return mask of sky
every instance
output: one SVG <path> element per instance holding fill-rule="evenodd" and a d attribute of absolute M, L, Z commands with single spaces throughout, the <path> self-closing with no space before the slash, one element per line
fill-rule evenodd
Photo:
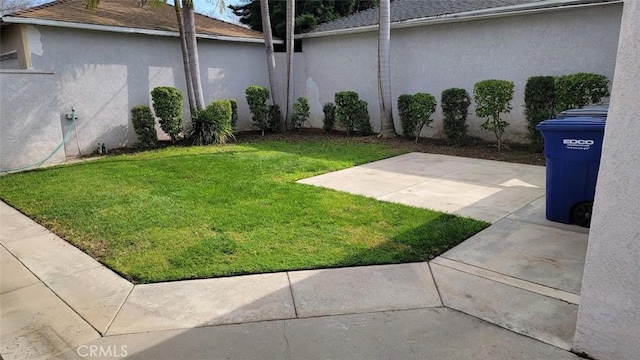
<path fill-rule="evenodd" d="M 225 6 L 232 5 L 239 5 L 247 2 L 249 0 L 224 0 L 225 8 L 223 14 L 220 13 L 219 2 L 221 0 L 194 0 L 195 10 L 199 13 L 203 14 L 219 19 L 229 22 L 238 23 L 238 18 Z M 168 3 L 173 4 L 173 0 L 168 0 Z"/>
<path fill-rule="evenodd" d="M 223 13 L 220 13 L 219 5 L 221 0 L 194 0 L 195 10 L 199 13 L 229 22 L 235 23 L 239 23 L 238 18 L 225 6 L 232 5 L 237 5 L 244 4 L 250 0 L 224 0 L 225 8 Z M 46 3 L 53 1 L 54 0 L 33 0 L 34 5 Z M 168 0 L 167 2 L 173 5 L 174 1 L 172 0 Z"/>

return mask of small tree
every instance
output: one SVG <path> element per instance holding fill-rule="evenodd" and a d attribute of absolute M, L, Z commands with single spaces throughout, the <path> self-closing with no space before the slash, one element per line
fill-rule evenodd
<path fill-rule="evenodd" d="M 399 96 L 398 101 L 398 108 L 403 134 L 406 138 L 413 139 L 417 142 L 420 134 L 424 126 L 428 126 L 432 121 L 431 116 L 435 111 L 437 103 L 435 99 L 431 94 L 425 93 L 419 93 L 412 95 L 407 94 Z"/>
<path fill-rule="evenodd" d="M 432 121 L 431 116 L 435 111 L 437 103 L 435 97 L 428 93 L 417 93 L 412 96 L 409 113 L 415 125 L 414 129 L 415 141 L 417 143 L 421 132 L 424 126 L 429 126 Z"/>
<path fill-rule="evenodd" d="M 139 146 L 143 148 L 152 148 L 157 146 L 158 139 L 155 127 L 155 120 L 150 108 L 144 105 L 132 107 L 131 114 L 132 122 L 134 129 L 139 141 Z"/>
<path fill-rule="evenodd" d="M 305 122 L 308 121 L 310 114 L 310 108 L 307 99 L 303 97 L 299 97 L 293 105 L 293 113 L 291 118 L 293 127 L 300 130 Z"/>
<path fill-rule="evenodd" d="M 264 87 L 256 85 L 250 85 L 245 92 L 248 105 L 252 114 L 253 125 L 262 131 L 263 137 L 265 129 L 270 128 L 269 113 L 269 108 L 266 103 L 269 98 L 269 90 Z"/>
<path fill-rule="evenodd" d="M 327 133 L 333 132 L 335 126 L 336 120 L 336 107 L 334 103 L 329 102 L 324 104 L 323 109 L 324 116 L 323 123 L 323 130 Z"/>
<path fill-rule="evenodd" d="M 561 112 L 569 109 L 573 109 L 583 107 L 587 105 L 600 102 L 603 97 L 610 96 L 609 87 L 609 81 L 605 76 L 591 73 L 578 73 L 557 77 L 555 81 L 556 93 L 556 111 Z"/>
<path fill-rule="evenodd" d="M 232 108 L 230 100 L 220 100 L 212 102 L 204 111 L 199 111 L 193 119 L 190 137 L 193 144 L 200 145 L 216 144 L 225 143 L 228 139 L 233 138 L 232 119 Z"/>
<path fill-rule="evenodd" d="M 514 84 L 510 81 L 491 79 L 478 82 L 474 85 L 474 99 L 476 103 L 476 116 L 487 119 L 481 126 L 482 129 L 493 131 L 496 137 L 498 150 L 502 150 L 502 136 L 509 123 L 500 118 L 500 113 L 509 113 L 512 108 L 511 103 L 513 98 Z"/>
<path fill-rule="evenodd" d="M 466 120 L 468 113 L 468 109 L 470 105 L 471 101 L 469 94 L 465 89 L 457 88 L 449 88 L 451 89 L 444 90 L 441 95 L 441 104 L 444 117 L 443 124 L 444 132 L 452 145 L 459 146 L 464 145 L 467 140 L 467 127 Z"/>
<path fill-rule="evenodd" d="M 170 136 L 172 142 L 175 142 L 181 131 L 183 107 L 183 94 L 177 89 L 173 87 L 155 87 L 151 93 L 155 115 L 160 119 L 159 122 L 162 130 Z"/>
<path fill-rule="evenodd" d="M 536 152 L 542 152 L 544 145 L 544 140 L 536 127 L 540 122 L 554 117 L 555 96 L 555 81 L 554 77 L 548 76 L 538 76 L 529 78 L 526 84 L 525 91 L 525 114 L 527 121 L 529 144 L 531 151 Z"/>

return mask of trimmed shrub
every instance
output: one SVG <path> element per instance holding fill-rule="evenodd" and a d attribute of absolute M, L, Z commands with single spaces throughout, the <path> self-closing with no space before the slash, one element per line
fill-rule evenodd
<path fill-rule="evenodd" d="M 343 91 L 335 94 L 336 112 L 339 124 L 344 127 L 348 135 L 352 134 L 354 132 L 356 125 L 357 112 L 359 111 L 359 98 L 357 93 L 352 91 Z"/>
<path fill-rule="evenodd" d="M 237 100 L 235 99 L 229 99 L 228 101 L 230 102 L 232 114 L 231 117 L 231 122 L 232 128 L 235 132 L 237 123 L 238 117 L 238 113 Z"/>
<path fill-rule="evenodd" d="M 571 109 L 579 108 L 587 105 L 600 102 L 602 98 L 610 96 L 609 87 L 609 81 L 605 76 L 591 73 L 576 73 L 557 77 L 555 81 L 556 97 L 556 111 L 559 112 Z"/>
<path fill-rule="evenodd" d="M 269 112 L 268 116 L 269 122 L 269 128 L 272 132 L 276 132 L 280 130 L 280 121 L 282 117 L 281 111 L 279 106 L 277 105 L 270 105 L 269 108 Z"/>
<path fill-rule="evenodd" d="M 412 121 L 415 125 L 414 130 L 415 142 L 417 143 L 421 132 L 424 126 L 429 126 L 432 121 L 431 116 L 435 111 L 437 103 L 435 97 L 428 93 L 417 93 L 412 96 L 409 112 Z"/>
<path fill-rule="evenodd" d="M 418 93 L 413 95 L 402 95 L 398 97 L 398 107 L 403 134 L 407 138 L 414 139 L 417 143 L 420 133 L 424 126 L 428 126 L 432 121 L 431 116 L 435 111 L 437 102 L 433 96 L 427 93 Z"/>
<path fill-rule="evenodd" d="M 183 107 L 183 94 L 177 89 L 173 87 L 157 87 L 152 90 L 151 94 L 153 102 L 153 107 L 155 114 L 159 119 L 160 126 L 163 131 L 168 134 L 174 143 L 181 131 Z"/>
<path fill-rule="evenodd" d="M 158 139 L 155 127 L 155 120 L 150 108 L 144 105 L 132 107 L 131 114 L 132 123 L 139 142 L 139 146 L 143 148 L 152 148 L 157 146 Z"/>
<path fill-rule="evenodd" d="M 359 100 L 354 111 L 354 120 L 355 130 L 364 136 L 372 135 L 373 131 L 370 122 L 370 117 L 368 111 L 368 103 L 362 100 Z"/>
<path fill-rule="evenodd" d="M 554 117 L 555 95 L 555 78 L 550 76 L 538 76 L 536 77 L 530 77 L 527 82 L 525 88 L 525 114 L 527 121 L 528 137 L 530 150 L 534 152 L 542 152 L 544 148 L 544 140 L 540 132 L 535 128 L 540 122 Z"/>
<path fill-rule="evenodd" d="M 482 129 L 493 131 L 496 137 L 498 150 L 502 150 L 502 136 L 509 123 L 500 118 L 500 113 L 509 113 L 512 108 L 511 103 L 513 98 L 514 86 L 513 82 L 503 80 L 491 79 L 478 82 L 474 85 L 474 99 L 476 103 L 476 116 L 487 119 L 481 126 Z"/>
<path fill-rule="evenodd" d="M 398 96 L 397 103 L 400 121 L 401 122 L 402 134 L 407 138 L 412 138 L 415 132 L 415 123 L 411 120 L 410 111 L 411 103 L 413 96 L 406 94 Z"/>
<path fill-rule="evenodd" d="M 305 122 L 308 121 L 310 114 L 310 108 L 307 99 L 303 97 L 299 97 L 293 105 L 292 122 L 293 127 L 300 130 Z"/>
<path fill-rule="evenodd" d="M 333 132 L 335 126 L 336 120 L 336 104 L 329 102 L 324 104 L 323 109 L 324 116 L 323 123 L 323 130 L 327 133 Z"/>
<path fill-rule="evenodd" d="M 461 146 L 465 144 L 467 140 L 467 127 L 466 120 L 468 113 L 468 109 L 470 105 L 471 101 L 469 94 L 465 89 L 457 88 L 451 88 L 443 91 L 441 95 L 441 105 L 444 117 L 443 122 L 444 133 L 452 145 Z"/>
<path fill-rule="evenodd" d="M 270 110 L 266 103 L 269 98 L 269 90 L 265 87 L 254 85 L 250 85 L 245 91 L 247 102 L 252 115 L 253 125 L 262 131 L 262 135 L 264 135 L 264 130 L 270 128 L 270 118 L 269 120 Z"/>
<path fill-rule="evenodd" d="M 190 138 L 193 144 L 200 145 L 216 144 L 225 143 L 229 138 L 233 138 L 232 119 L 232 103 L 228 100 L 219 100 L 213 102 L 203 111 L 198 111 L 196 116 L 193 117 Z"/>
<path fill-rule="evenodd" d="M 356 131 L 363 135 L 370 135 L 373 131 L 370 122 L 370 117 L 368 111 L 368 104 L 364 101 L 360 100 L 357 92 L 347 91 L 335 93 L 336 112 L 339 123 L 346 129 L 348 135 L 350 135 L 355 131 Z"/>

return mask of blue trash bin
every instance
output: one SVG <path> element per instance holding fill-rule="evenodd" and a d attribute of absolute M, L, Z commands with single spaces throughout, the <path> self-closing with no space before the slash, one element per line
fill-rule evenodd
<path fill-rule="evenodd" d="M 577 109 L 572 109 L 564 111 L 557 115 L 558 119 L 564 118 L 587 117 L 602 117 L 606 118 L 608 115 L 609 103 L 601 103 L 599 104 L 591 105 L 587 106 Z"/>
<path fill-rule="evenodd" d="M 545 141 L 546 173 L 546 218 L 552 221 L 566 223 L 575 223 L 580 226 L 589 227 L 602 148 L 606 117 L 571 117 L 561 119 L 547 120 L 538 124 L 536 128 L 541 131 Z"/>

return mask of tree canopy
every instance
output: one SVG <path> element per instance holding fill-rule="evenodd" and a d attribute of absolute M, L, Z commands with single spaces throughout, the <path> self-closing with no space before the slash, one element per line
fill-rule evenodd
<path fill-rule="evenodd" d="M 329 21 L 377 6 L 380 0 L 296 0 L 296 25 L 295 32 L 298 33 L 309 31 L 314 29 L 321 23 Z M 259 31 L 263 30 L 262 25 L 260 7 L 260 0 L 246 0 L 246 3 L 242 5 L 228 5 L 234 14 L 239 17 L 241 23 L 247 25 L 252 29 Z M 270 1 L 269 5 L 270 11 L 270 15 L 273 31 L 273 36 L 281 38 L 286 38 L 286 1 Z"/>

